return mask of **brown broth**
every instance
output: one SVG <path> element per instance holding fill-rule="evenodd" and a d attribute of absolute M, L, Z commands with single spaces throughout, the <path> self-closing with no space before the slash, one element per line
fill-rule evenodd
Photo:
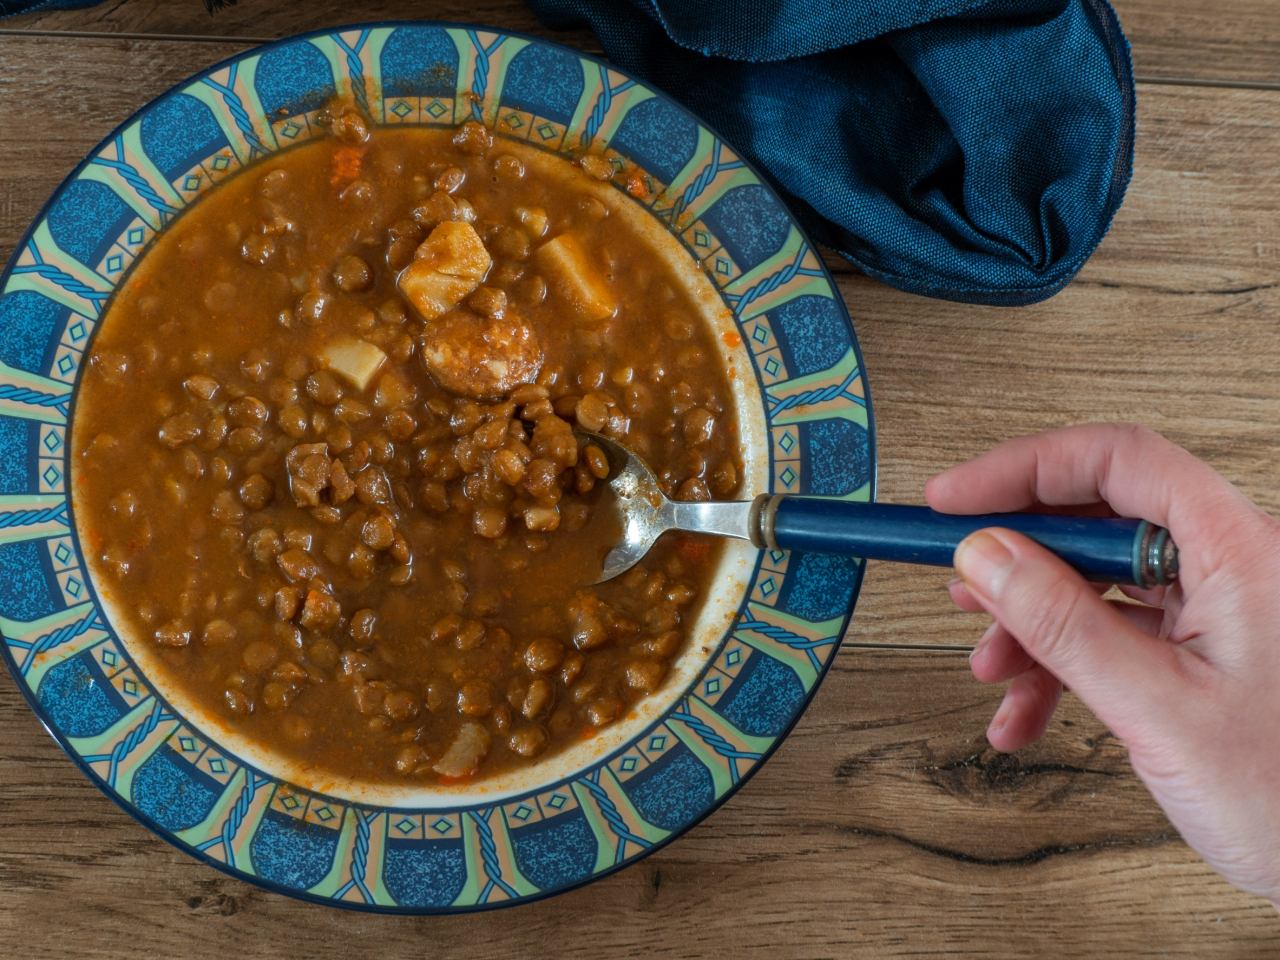
<path fill-rule="evenodd" d="M 639 568 L 613 582 L 587 588 L 617 536 L 617 518 L 599 505 L 600 488 L 568 430 L 582 420 L 646 455 L 670 496 L 732 498 L 742 474 L 733 401 L 710 331 L 671 270 L 636 231 L 593 196 L 584 170 L 567 162 L 525 167 L 515 146 L 475 133 L 377 129 L 363 142 L 349 117 L 338 117 L 333 135 L 278 154 L 227 181 L 181 216 L 142 258 L 103 316 L 79 391 L 72 430 L 77 525 L 99 589 L 122 616 L 126 640 L 154 651 L 165 677 L 213 720 L 293 760 L 339 776 L 385 782 L 453 780 L 510 771 L 596 734 L 660 687 L 708 591 L 721 550 L 717 540 L 664 536 Z M 423 361 L 424 347 L 438 346 L 459 319 L 468 324 L 505 322 L 530 331 L 542 354 L 535 384 L 469 398 L 444 389 Z M 466 199 L 492 263 L 481 286 L 446 316 L 425 323 L 397 289 L 396 275 L 443 214 L 461 224 Z M 584 322 L 556 276 L 541 276 L 539 246 L 571 233 L 617 307 L 611 318 Z M 387 355 L 365 390 L 324 368 L 326 352 L 342 337 L 373 346 Z M 473 366 L 452 370 L 468 385 L 484 370 Z M 554 515 L 558 528 L 532 531 L 528 525 Z"/>

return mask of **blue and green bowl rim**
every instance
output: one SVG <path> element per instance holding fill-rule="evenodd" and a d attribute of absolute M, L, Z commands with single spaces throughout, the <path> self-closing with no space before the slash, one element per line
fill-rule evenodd
<path fill-rule="evenodd" d="M 70 742 L 69 736 L 52 720 L 25 678 L 6 636 L 0 646 L 6 666 L 33 713 L 80 771 L 123 811 L 175 847 L 222 872 L 272 892 L 310 902 L 362 912 L 402 915 L 446 915 L 478 912 L 532 902 L 583 887 L 634 864 L 691 830 L 733 796 L 768 760 L 789 735 L 808 708 L 834 660 L 853 613 L 865 574 L 865 562 L 858 562 L 852 590 L 828 654 L 790 716 L 751 766 L 696 814 L 638 852 L 593 871 L 582 878 L 509 899 L 455 906 L 451 905 L 429 907 L 379 904 L 319 895 L 246 871 L 222 861 L 176 836 L 175 831 L 152 818 L 100 776 Z M 389 20 L 345 25 L 295 34 L 244 50 L 188 77 L 147 102 L 103 138 L 54 190 L 22 235 L 0 277 L 0 297 L 5 296 L 14 270 L 36 231 L 67 189 L 105 148 L 163 101 L 201 80 L 242 61 L 288 45 L 349 32 L 405 28 L 455 30 L 501 35 L 567 53 L 602 70 L 624 76 L 708 132 L 718 146 L 730 147 L 723 136 L 667 93 L 597 56 L 551 40 L 503 28 L 456 22 Z M 875 500 L 878 468 L 874 416 L 866 371 L 854 327 L 835 284 L 815 246 L 770 182 L 749 160 L 733 150 L 741 164 L 787 216 L 791 228 L 815 258 L 849 336 L 849 344 L 862 388 L 869 462 L 866 486 L 861 490 L 866 499 Z M 603 768 L 648 736 L 678 710 L 706 674 L 735 632 L 730 626 L 704 671 L 666 713 L 634 738 L 572 776 L 527 792 L 529 797 L 574 782 L 596 768 Z M 76 390 L 81 372 L 77 370 L 65 424 L 64 457 L 64 478 L 70 477 L 71 433 Z M 81 558 L 79 538 L 72 516 L 70 492 L 66 496 L 68 534 Z M 203 738 L 248 771 L 281 783 L 222 748 L 212 738 Z M 758 388 L 764 395 L 765 386 L 753 354 L 752 367 Z M 97 608 L 101 609 L 91 578 L 86 571 L 85 584 Z M 491 804 L 492 811 L 522 799 L 524 794 Z M 388 817 L 402 808 L 364 805 L 368 810 L 387 811 Z M 170 707 L 153 687 L 149 692 L 159 706 Z M 462 91 L 462 53 L 460 49 L 457 90 Z M 108 637 L 124 648 L 108 621 Z M 360 805 L 338 798 L 331 799 L 351 809 Z M 299 788 L 307 796 L 325 798 L 323 794 Z M 99 318 L 105 314 L 110 301 L 109 296 L 98 313 Z M 760 571 L 761 560 L 757 560 L 752 576 Z M 341 84 L 335 72 L 335 88 Z M 773 463 L 773 452 L 770 448 L 770 467 Z M 180 713 L 169 709 L 181 721 Z M 129 274 L 127 268 L 119 279 Z"/>

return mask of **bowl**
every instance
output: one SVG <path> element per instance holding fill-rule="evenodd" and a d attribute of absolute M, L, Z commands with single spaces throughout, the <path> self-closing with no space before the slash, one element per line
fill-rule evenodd
<path fill-rule="evenodd" d="M 318 109 L 335 93 L 352 97 L 377 124 L 449 127 L 477 119 L 535 164 L 591 146 L 601 148 L 619 173 L 599 194 L 618 216 L 629 218 L 694 291 L 731 375 L 745 462 L 743 497 L 771 491 L 870 500 L 874 483 L 874 429 L 864 372 L 851 322 L 817 251 L 767 183 L 715 133 L 658 90 L 598 59 L 547 41 L 491 28 L 414 22 L 365 24 L 290 37 L 225 60 L 150 102 L 104 140 L 60 186 L 23 237 L 0 280 L 0 631 L 6 665 L 37 716 L 88 777 L 133 817 L 184 851 L 232 875 L 288 895 L 341 907 L 392 913 L 453 913 L 504 906 L 568 890 L 611 873 L 669 842 L 723 803 L 771 754 L 803 712 L 833 658 L 856 601 L 863 567 L 859 560 L 730 546 L 688 647 L 661 690 L 605 734 L 520 771 L 467 784 L 422 788 L 330 779 L 318 782 L 286 759 L 211 722 L 163 676 L 99 592 L 80 548 L 69 451 L 82 360 L 113 291 L 151 242 L 193 203 L 257 159 L 313 137 Z M 636 175 L 646 180 L 645 198 L 637 201 L 623 187 Z"/>

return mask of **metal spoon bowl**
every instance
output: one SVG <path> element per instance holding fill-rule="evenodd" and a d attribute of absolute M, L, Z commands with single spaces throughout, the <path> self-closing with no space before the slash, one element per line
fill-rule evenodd
<path fill-rule="evenodd" d="M 607 581 L 626 572 L 643 558 L 660 535 L 669 530 L 696 532 L 754 540 L 750 531 L 758 526 L 759 502 L 675 502 L 664 495 L 654 474 L 645 461 L 614 440 L 594 433 L 578 430 L 576 435 L 603 452 L 611 467 L 605 483 L 616 499 L 622 525 L 622 539 L 607 555 L 596 583 Z"/>

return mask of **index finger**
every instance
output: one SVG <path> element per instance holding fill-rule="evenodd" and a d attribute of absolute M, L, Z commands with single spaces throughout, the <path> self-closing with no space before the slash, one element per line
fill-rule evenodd
<path fill-rule="evenodd" d="M 929 505 L 942 513 L 972 514 L 1023 510 L 1037 504 L 1060 505 L 1107 503 L 1121 516 L 1144 519 L 1168 528 L 1182 547 L 1196 545 L 1193 553 L 1184 552 L 1184 572 L 1202 572 L 1214 567 L 1235 548 L 1233 531 L 1245 532 L 1256 523 L 1261 511 L 1211 467 L 1155 432 L 1141 426 L 1092 424 L 1064 428 L 1011 440 L 973 460 L 950 469 L 928 481 L 925 492 Z"/>

